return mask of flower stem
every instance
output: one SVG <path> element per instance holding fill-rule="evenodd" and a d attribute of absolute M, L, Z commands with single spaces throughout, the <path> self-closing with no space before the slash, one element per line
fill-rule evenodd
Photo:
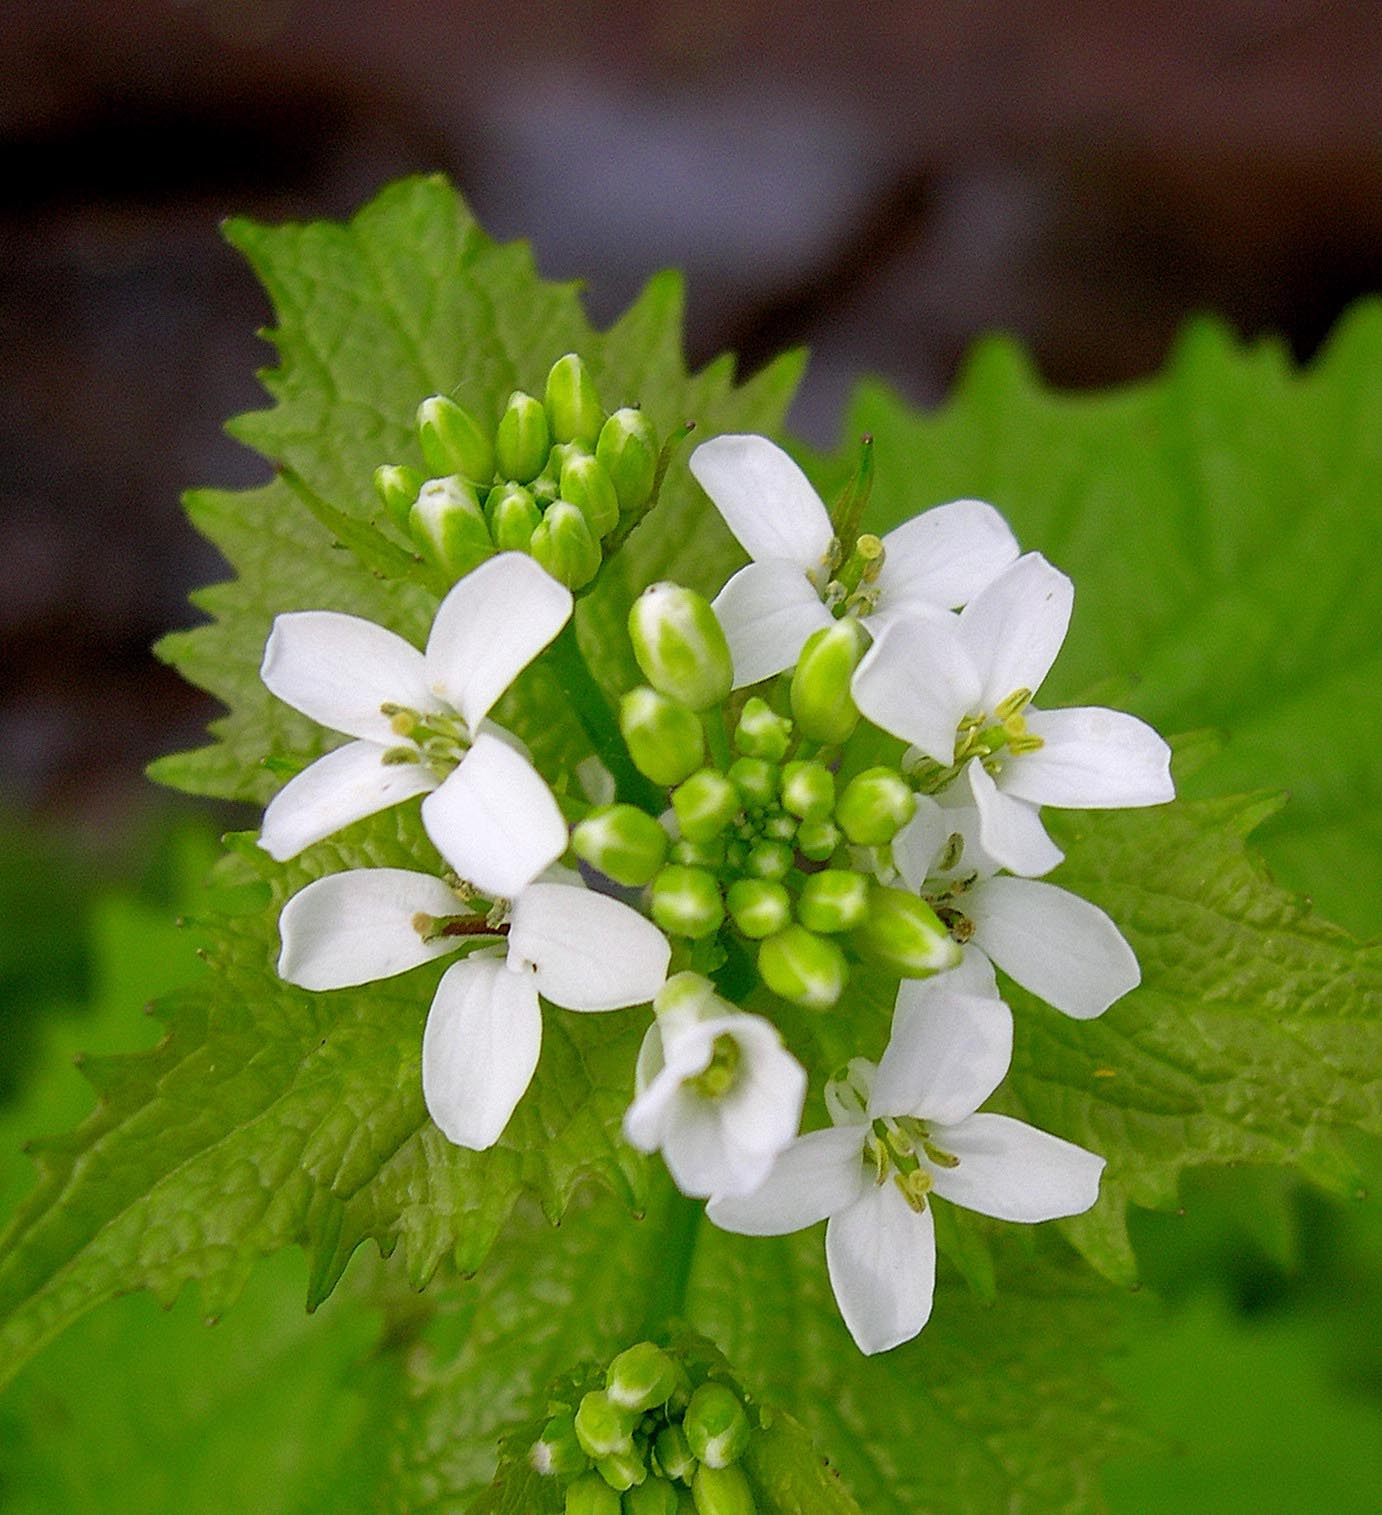
<path fill-rule="evenodd" d="M 650 1206 L 648 1225 L 657 1231 L 656 1252 L 661 1265 L 654 1277 L 647 1296 L 645 1311 L 639 1335 L 655 1339 L 683 1317 L 698 1233 L 703 1215 L 703 1202 L 683 1196 L 663 1174 L 658 1176 L 662 1191 Z"/>
<path fill-rule="evenodd" d="M 728 771 L 732 761 L 722 708 L 717 705 L 702 712 L 701 717 L 712 759 L 716 767 L 722 772 Z"/>

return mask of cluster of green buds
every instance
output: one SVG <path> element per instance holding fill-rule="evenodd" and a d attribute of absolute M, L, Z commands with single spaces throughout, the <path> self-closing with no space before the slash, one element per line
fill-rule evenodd
<path fill-rule="evenodd" d="M 590 1389 L 575 1405 L 554 1403 L 543 1431 L 529 1451 L 530 1464 L 540 1473 L 563 1483 L 567 1515 L 753 1515 L 757 1505 L 741 1462 L 754 1431 L 743 1400 L 730 1385 L 714 1377 L 695 1383 L 683 1363 L 648 1340 L 623 1351 L 608 1365 L 603 1388 Z"/>
<path fill-rule="evenodd" d="M 681 967 L 709 967 L 734 939 L 755 954 L 761 980 L 778 996 L 810 1010 L 828 1010 L 848 986 L 852 960 L 878 963 L 902 976 L 925 976 L 956 965 L 960 951 L 930 906 L 915 894 L 880 881 L 893 877 L 889 845 L 917 811 L 916 790 L 904 772 L 882 764 L 842 777 L 839 750 L 859 721 L 849 682 L 865 647 L 856 622 L 845 619 L 812 634 L 781 694 L 781 710 L 758 696 L 731 710 L 732 663 L 724 634 L 708 601 L 682 586 L 658 583 L 636 601 L 628 623 L 635 656 L 648 683 L 625 694 L 619 711 L 622 734 L 636 768 L 667 793 L 674 826 L 628 802 L 602 807 L 577 824 L 572 840 L 577 856 L 621 885 L 646 887 L 649 914 L 682 950 Z"/>
<path fill-rule="evenodd" d="M 655 500 L 667 454 L 644 412 L 628 406 L 606 414 L 584 362 L 574 352 L 559 359 L 548 372 L 542 401 L 522 390 L 513 392 L 492 432 L 452 398 L 438 394 L 421 401 L 416 418 L 417 439 L 429 477 L 413 466 L 388 464 L 375 471 L 375 487 L 389 515 L 410 537 L 421 555 L 453 583 L 497 551 L 529 552 L 555 578 L 574 591 L 591 584 L 605 556 L 619 544 Z"/>

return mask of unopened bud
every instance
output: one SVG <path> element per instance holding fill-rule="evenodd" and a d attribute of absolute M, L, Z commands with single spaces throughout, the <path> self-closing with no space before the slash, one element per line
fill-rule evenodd
<path fill-rule="evenodd" d="M 848 980 L 848 966 L 842 950 L 833 940 L 813 933 L 800 924 L 793 923 L 760 944 L 757 961 L 760 975 L 769 989 L 790 1002 L 815 1011 L 829 1009 L 839 1000 Z"/>
<path fill-rule="evenodd" d="M 602 562 L 601 550 L 580 510 L 573 504 L 559 500 L 549 506 L 533 533 L 529 548 L 531 554 L 551 576 L 571 590 L 582 588 L 594 578 Z"/>
<path fill-rule="evenodd" d="M 696 940 L 713 934 L 724 921 L 724 906 L 715 875 L 698 868 L 669 864 L 662 869 L 653 881 L 649 910 L 655 922 L 670 934 Z"/>
<path fill-rule="evenodd" d="M 658 1432 L 654 1442 L 654 1454 L 658 1466 L 666 1478 L 689 1483 L 697 1465 L 697 1461 L 680 1423 L 673 1422 L 666 1425 Z"/>
<path fill-rule="evenodd" d="M 545 393 L 545 407 L 552 437 L 555 442 L 579 442 L 588 449 L 594 450 L 605 420 L 605 415 L 593 382 L 583 361 L 576 353 L 570 353 L 559 359 L 552 367 L 547 377 Z"/>
<path fill-rule="evenodd" d="M 780 771 L 776 765 L 760 758 L 744 757 L 734 760 L 728 771 L 728 777 L 739 792 L 746 806 L 760 808 L 770 804 L 776 798 Z"/>
<path fill-rule="evenodd" d="M 521 485 L 512 483 L 492 490 L 485 506 L 485 513 L 494 545 L 498 551 L 529 551 L 533 535 L 541 521 L 542 515 L 531 493 Z"/>
<path fill-rule="evenodd" d="M 679 1502 L 677 1492 L 671 1483 L 655 1478 L 651 1478 L 640 1486 L 629 1490 L 623 1496 L 623 1515 L 678 1515 Z"/>
<path fill-rule="evenodd" d="M 739 718 L 734 737 L 736 749 L 744 756 L 763 759 L 776 763 L 784 757 L 793 731 L 791 720 L 774 712 L 767 702 L 756 696 L 747 701 Z"/>
<path fill-rule="evenodd" d="M 625 1452 L 617 1452 L 596 1460 L 596 1469 L 602 1479 L 614 1490 L 625 1491 L 643 1483 L 649 1475 L 645 1461 L 635 1448 Z"/>
<path fill-rule="evenodd" d="M 863 925 L 854 932 L 853 941 L 859 953 L 905 977 L 921 977 L 956 967 L 963 954 L 928 904 L 918 896 L 901 890 L 874 885 L 870 888 L 868 913 Z"/>
<path fill-rule="evenodd" d="M 543 1476 L 571 1477 L 586 1470 L 590 1460 L 578 1441 L 574 1425 L 574 1418 L 570 1412 L 562 1411 L 549 1420 L 541 1435 L 530 1450 L 529 1459 L 533 1469 Z"/>
<path fill-rule="evenodd" d="M 619 719 L 620 730 L 635 766 L 654 783 L 668 788 L 681 782 L 702 765 L 704 754 L 704 732 L 698 718 L 683 705 L 656 690 L 644 686 L 636 688 L 624 695 L 620 702 Z"/>
<path fill-rule="evenodd" d="M 474 485 L 488 486 L 494 478 L 494 451 L 490 438 L 471 414 L 446 396 L 436 395 L 422 401 L 418 408 L 416 421 L 419 440 L 426 464 L 436 475 L 457 474 Z"/>
<path fill-rule="evenodd" d="M 409 514 L 409 531 L 424 555 L 452 581 L 459 580 L 493 553 L 493 545 L 473 491 L 469 485 L 454 477 L 429 480 L 423 485 Z"/>
<path fill-rule="evenodd" d="M 722 702 L 728 695 L 733 683 L 733 663 L 724 633 L 710 603 L 702 596 L 677 584 L 664 582 L 651 585 L 635 601 L 629 616 L 629 633 L 637 662 L 651 685 L 697 712 Z"/>
<path fill-rule="evenodd" d="M 810 875 L 804 882 L 797 901 L 797 915 L 802 924 L 814 932 L 831 934 L 855 929 L 865 921 L 869 906 L 869 882 L 863 874 L 847 870 L 829 869 Z"/>
<path fill-rule="evenodd" d="M 614 1358 L 606 1373 L 606 1392 L 614 1403 L 628 1410 L 640 1413 L 664 1404 L 677 1386 L 678 1376 L 676 1365 L 668 1354 L 651 1342 L 645 1341 L 630 1347 Z"/>
<path fill-rule="evenodd" d="M 567 458 L 562 467 L 560 481 L 561 497 L 579 506 L 593 533 L 597 539 L 606 536 L 618 524 L 619 504 L 613 484 L 603 467 L 592 455 L 582 453 Z"/>
<path fill-rule="evenodd" d="M 620 1494 L 607 1483 L 596 1473 L 589 1473 L 570 1485 L 566 1491 L 564 1509 L 565 1515 L 621 1515 L 622 1506 Z"/>
<path fill-rule="evenodd" d="M 762 839 L 750 845 L 743 865 L 745 872 L 755 879 L 768 880 L 781 880 L 790 870 L 794 860 L 794 851 L 786 842 Z"/>
<path fill-rule="evenodd" d="M 682 837 L 672 844 L 669 855 L 672 861 L 684 865 L 716 870 L 723 866 L 726 860 L 727 850 L 723 837 L 717 836 L 705 841 L 695 841 Z"/>
<path fill-rule="evenodd" d="M 703 768 L 689 776 L 673 793 L 672 802 L 682 836 L 692 841 L 707 841 L 719 835 L 740 810 L 740 793 L 725 775 L 712 768 Z"/>
<path fill-rule="evenodd" d="M 877 846 L 889 843 L 914 816 L 917 808 L 916 796 L 909 784 L 894 769 L 875 767 L 856 775 L 845 788 L 835 808 L 835 818 L 850 841 L 860 846 Z"/>
<path fill-rule="evenodd" d="M 799 731 L 809 739 L 824 745 L 837 745 L 844 742 L 854 730 L 860 715 L 851 695 L 851 680 L 864 651 L 863 634 L 853 618 L 845 618 L 813 632 L 803 645 L 790 686 L 791 709 Z"/>
<path fill-rule="evenodd" d="M 668 835 L 654 817 L 631 805 L 615 804 L 593 811 L 576 825 L 572 834 L 572 847 L 578 857 L 615 882 L 628 886 L 642 886 L 651 880 L 665 861 L 668 847 Z"/>
<path fill-rule="evenodd" d="M 798 829 L 796 839 L 797 849 L 809 860 L 820 862 L 828 860 L 834 853 L 842 841 L 842 834 L 831 820 L 804 820 Z"/>
<path fill-rule="evenodd" d="M 376 491 L 389 516 L 397 525 L 406 530 L 410 513 L 424 482 L 423 476 L 416 469 L 406 466 L 385 464 L 376 469 L 373 478 Z"/>
<path fill-rule="evenodd" d="M 676 1021 L 697 1021 L 720 1013 L 722 1004 L 712 981 L 697 973 L 684 971 L 669 977 L 653 999 L 653 1009 L 658 1018 Z"/>
<path fill-rule="evenodd" d="M 596 1459 L 620 1452 L 630 1452 L 633 1447 L 632 1432 L 639 1417 L 613 1402 L 603 1389 L 585 1394 L 574 1415 L 573 1427 L 580 1446 L 591 1458 Z"/>
<path fill-rule="evenodd" d="M 762 834 L 773 840 L 790 842 L 795 840 L 799 824 L 796 817 L 788 814 L 779 813 L 768 817 L 762 822 Z"/>
<path fill-rule="evenodd" d="M 832 815 L 835 803 L 835 776 L 824 764 L 814 761 L 794 761 L 783 766 L 781 781 L 781 800 L 785 809 L 806 821 L 820 821 Z"/>
<path fill-rule="evenodd" d="M 526 484 L 541 472 L 547 460 L 551 441 L 546 413 L 541 403 L 534 397 L 522 391 L 515 391 L 510 397 L 496 431 L 495 450 L 498 473 L 503 478 Z"/>
<path fill-rule="evenodd" d="M 651 496 L 656 476 L 658 445 L 654 429 L 642 411 L 632 408 L 623 408 L 611 414 L 602 427 L 596 447 L 596 456 L 613 482 L 621 512 L 628 513 L 644 505 Z"/>
<path fill-rule="evenodd" d="M 759 940 L 781 931 L 791 921 L 791 900 L 786 888 L 779 882 L 759 878 L 741 879 L 732 884 L 726 894 L 726 906 L 736 926 L 747 938 Z"/>
<path fill-rule="evenodd" d="M 696 1515 L 757 1515 L 757 1506 L 746 1476 L 738 1464 L 716 1469 L 702 1463 L 693 1479 L 692 1490 Z"/>
<path fill-rule="evenodd" d="M 751 1429 L 744 1406 L 733 1390 L 723 1383 L 708 1381 L 695 1390 L 684 1416 L 683 1427 L 690 1448 L 699 1461 L 713 1468 L 722 1468 L 738 1461 L 748 1447 Z"/>

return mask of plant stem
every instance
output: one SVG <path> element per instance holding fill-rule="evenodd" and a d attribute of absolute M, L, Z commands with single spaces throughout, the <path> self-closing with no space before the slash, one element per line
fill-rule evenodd
<path fill-rule="evenodd" d="M 683 1318 L 697 1237 L 703 1214 L 703 1202 L 683 1196 L 665 1176 L 658 1176 L 664 1194 L 651 1205 L 648 1223 L 659 1235 L 650 1239 L 662 1264 L 651 1286 L 639 1335 L 645 1338 L 655 1338 L 664 1334 L 672 1323 Z"/>

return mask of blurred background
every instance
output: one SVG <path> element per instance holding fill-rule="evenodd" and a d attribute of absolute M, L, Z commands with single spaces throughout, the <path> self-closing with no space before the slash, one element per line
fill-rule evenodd
<path fill-rule="evenodd" d="M 938 401 L 974 338 L 1000 328 L 1021 337 L 1050 383 L 1097 387 L 1153 373 L 1186 315 L 1212 310 L 1248 335 L 1277 331 L 1306 360 L 1353 297 L 1382 285 L 1382 10 L 1366 0 L 1055 0 L 799 5 L 786 0 L 339 0 L 26 0 L 0 16 L 0 341 L 6 358 L 0 430 L 0 990 L 13 1012 L 1 1017 L 0 1100 L 18 1087 L 34 1036 L 31 1007 L 85 1005 L 104 991 L 85 911 L 102 890 L 140 901 L 146 924 L 173 904 L 172 864 L 232 816 L 180 807 L 141 778 L 149 758 L 198 743 L 212 706 L 147 653 L 156 635 L 194 620 L 186 592 L 223 571 L 176 509 L 184 487 L 257 483 L 265 466 L 221 433 L 224 418 L 264 402 L 253 372 L 272 358 L 254 333 L 269 317 L 265 299 L 216 226 L 229 213 L 274 220 L 346 215 L 395 176 L 444 170 L 496 238 L 529 237 L 547 277 L 584 279 L 593 317 L 609 321 L 655 269 L 677 264 L 689 275 L 688 349 L 695 364 L 732 347 L 750 370 L 786 345 L 809 344 L 813 357 L 792 421 L 806 439 L 830 442 L 853 379 L 880 371 L 918 404 Z M 1140 1232 L 1152 1278 L 1179 1306 L 1128 1361 L 1132 1390 L 1182 1448 L 1111 1485 L 1120 1511 L 1356 1509 L 1348 1488 L 1304 1504 L 1284 1491 L 1282 1460 L 1306 1470 L 1318 1496 L 1323 1469 L 1373 1436 L 1382 1362 L 1358 1347 L 1358 1319 L 1379 1323 L 1375 1213 L 1340 1212 L 1283 1179 L 1207 1188 L 1196 1229 L 1151 1216 Z M 1306 1407 L 1282 1443 L 1285 1404 Z"/>

